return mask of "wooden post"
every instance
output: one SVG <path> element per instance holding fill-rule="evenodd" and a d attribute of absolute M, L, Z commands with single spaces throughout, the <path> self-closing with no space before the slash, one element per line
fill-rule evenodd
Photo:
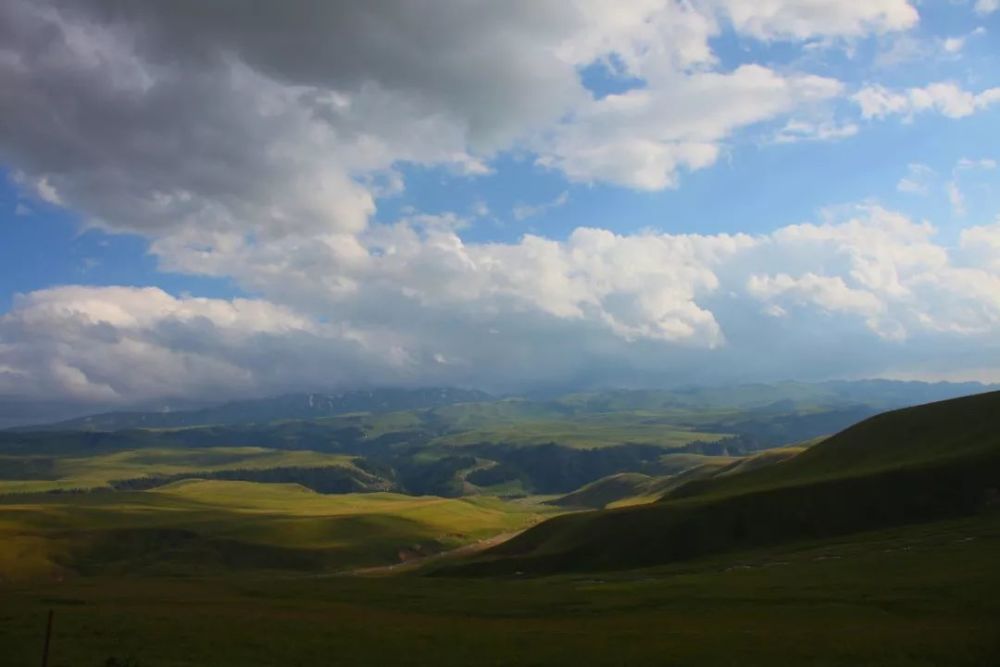
<path fill-rule="evenodd" d="M 48 613 L 45 637 L 42 660 L 42 667 L 48 667 L 49 651 L 51 639 L 54 612 L 51 608 Z"/>

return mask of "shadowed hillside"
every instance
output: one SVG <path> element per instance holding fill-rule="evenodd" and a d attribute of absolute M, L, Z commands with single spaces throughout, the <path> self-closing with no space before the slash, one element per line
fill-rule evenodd
<path fill-rule="evenodd" d="M 786 461 L 758 469 L 689 482 L 669 493 L 661 503 L 563 516 L 548 521 L 450 571 L 456 573 L 536 573 L 649 566 L 732 549 L 831 536 L 995 510 L 1000 486 L 1000 391 L 885 413 L 860 423 Z"/>

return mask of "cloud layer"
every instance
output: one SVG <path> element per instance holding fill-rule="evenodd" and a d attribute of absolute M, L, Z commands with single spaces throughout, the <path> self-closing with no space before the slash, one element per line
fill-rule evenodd
<path fill-rule="evenodd" d="M 771 64 L 723 65 L 712 41 L 729 32 L 768 48 L 793 43 L 828 49 L 915 26 L 919 15 L 907 0 L 638 1 L 560 0 L 434 3 L 307 0 L 257 4 L 252 12 L 236 1 L 11 0 L 0 5 L 0 159 L 25 193 L 78 213 L 87 225 L 144 236 L 163 270 L 230 278 L 254 298 L 227 300 L 172 296 L 155 288 L 58 286 L 20 296 L 0 321 L 0 392 L 115 403 L 169 396 L 210 397 L 345 385 L 458 383 L 501 389 L 579 382 L 608 384 L 891 372 L 920 367 L 932 345 L 949 344 L 927 372 L 974 367 L 975 349 L 995 349 L 1000 320 L 1000 234 L 996 224 L 968 228 L 954 244 L 938 240 L 934 226 L 872 205 L 832 214 L 830 219 L 755 235 L 618 234 L 603 228 L 577 228 L 562 239 L 530 234 L 511 244 L 463 241 L 456 215 L 413 215 L 388 225 L 371 222 L 380 197 L 405 188 L 400 165 L 436 166 L 470 178 L 489 173 L 498 154 L 515 154 L 574 183 L 604 183 L 647 192 L 680 186 L 686 174 L 716 164 L 739 134 L 770 123 L 766 141 L 836 140 L 859 132 L 857 121 L 935 111 L 957 119 L 1000 101 L 996 88 L 970 93 L 951 81 L 897 91 L 873 84 L 857 90 L 830 74 Z M 616 94 L 598 95 L 583 84 L 588 67 L 626 86 Z M 525 218 L 565 204 L 566 195 L 518 215 Z"/>
<path fill-rule="evenodd" d="M 937 241 L 934 226 L 871 205 L 843 212 L 842 218 L 784 227 L 766 235 L 617 235 L 605 230 L 579 228 L 563 243 L 527 235 L 517 244 L 469 244 L 437 220 L 403 222 L 369 241 L 367 256 L 350 276 L 354 289 L 297 289 L 298 308 L 257 300 L 178 299 L 154 288 L 55 288 L 24 295 L 0 322 L 0 391 L 111 402 L 171 396 L 213 396 L 365 384 L 459 383 L 507 389 L 546 384 L 736 380 L 757 362 L 772 376 L 899 373 L 927 363 L 927 349 L 937 349 L 928 372 L 1000 370 L 969 365 L 969 359 L 1000 353 L 1000 223 L 967 228 L 951 248 Z"/>

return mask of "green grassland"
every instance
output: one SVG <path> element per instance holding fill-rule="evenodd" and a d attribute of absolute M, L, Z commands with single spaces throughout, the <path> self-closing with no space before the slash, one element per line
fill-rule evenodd
<path fill-rule="evenodd" d="M 55 490 L 84 490 L 108 488 L 112 481 L 139 478 L 215 472 L 225 470 L 262 470 L 287 467 L 310 468 L 338 466 L 354 470 L 354 457 L 310 451 L 284 451 L 245 446 L 241 447 L 179 448 L 154 448 L 120 451 L 89 456 L 0 456 L 0 494 L 45 492 Z"/>
<path fill-rule="evenodd" d="M 664 420 L 628 413 L 620 414 L 589 415 L 568 419 L 539 419 L 517 420 L 506 423 L 499 421 L 438 437 L 432 441 L 431 445 L 465 446 L 483 443 L 499 443 L 525 446 L 556 443 L 575 448 L 591 448 L 615 446 L 625 443 L 652 445 L 670 449 L 684 446 L 693 441 L 715 442 L 729 434 L 699 431 L 692 428 L 669 423 Z"/>
<path fill-rule="evenodd" d="M 208 574 L 253 569 L 329 572 L 364 566 L 395 564 L 407 558 L 424 556 L 532 525 L 555 509 L 523 503 L 511 503 L 492 498 L 445 499 L 385 493 L 322 495 L 296 485 L 220 481 L 190 480 L 164 486 L 153 491 L 70 494 L 11 495 L 0 498 L 0 579 L 7 581 L 48 579 L 79 574 L 136 573 Z"/>
<path fill-rule="evenodd" d="M 496 665 L 577 666 L 664 665 L 691 667 L 806 665 L 813 667 L 979 667 L 998 663 L 1000 642 L 995 631 L 1000 621 L 1000 520 L 996 515 L 856 535 L 849 538 L 732 554 L 650 570 L 547 578 L 461 579 L 415 577 L 325 577 L 237 573 L 205 578 L 102 576 L 0 587 L 0 654 L 6 667 L 38 665 L 47 610 L 55 610 L 51 667 L 101 667 L 109 657 L 130 657 L 143 667 L 260 667 L 278 665 Z"/>

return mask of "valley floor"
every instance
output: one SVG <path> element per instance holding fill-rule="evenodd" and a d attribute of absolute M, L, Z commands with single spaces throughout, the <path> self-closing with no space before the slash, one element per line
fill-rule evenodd
<path fill-rule="evenodd" d="M 51 667 L 100 667 L 111 657 L 131 658 L 141 667 L 307 665 L 724 665 L 899 666 L 1000 664 L 1000 514 L 858 535 L 833 541 L 734 554 L 652 570 L 570 577 L 486 579 L 452 579 L 429 576 L 359 577 L 251 573 L 199 578 L 145 576 L 77 577 L 31 584 L 0 584 L 0 654 L 4 667 L 39 664 L 47 610 L 55 610 Z"/>

